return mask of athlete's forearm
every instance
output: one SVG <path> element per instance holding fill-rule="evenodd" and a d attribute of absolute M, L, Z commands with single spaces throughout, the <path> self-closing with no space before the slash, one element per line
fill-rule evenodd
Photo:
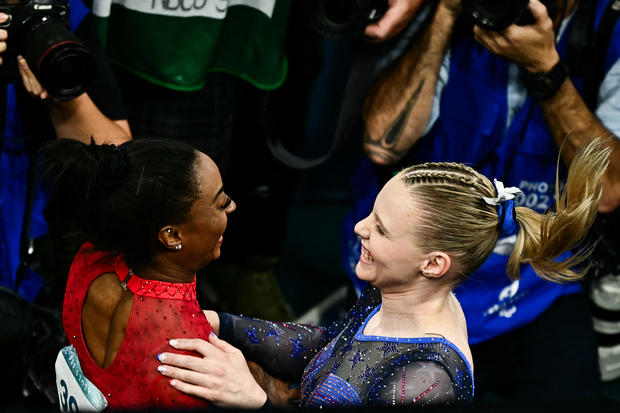
<path fill-rule="evenodd" d="M 568 166 L 580 148 L 584 147 L 596 137 L 609 137 L 607 144 L 613 149 L 610 159 L 610 164 L 603 178 L 603 194 L 599 206 L 600 212 L 609 212 L 616 208 L 620 203 L 620 144 L 618 140 L 587 107 L 570 79 L 566 79 L 555 96 L 539 102 L 552 135 L 557 145 L 562 148 L 562 159 Z"/>

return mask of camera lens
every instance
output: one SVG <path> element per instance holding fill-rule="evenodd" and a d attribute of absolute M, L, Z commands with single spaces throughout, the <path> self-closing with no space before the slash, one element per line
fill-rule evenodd
<path fill-rule="evenodd" d="M 372 8 L 370 0 L 306 0 L 307 14 L 313 28 L 320 34 L 327 37 L 337 38 L 356 37 L 362 35 L 367 24 L 369 24 L 369 15 Z"/>
<path fill-rule="evenodd" d="M 62 24 L 45 17 L 40 24 L 31 27 L 25 34 L 22 40 L 22 49 L 24 57 L 42 85 L 53 96 L 62 100 L 72 99 L 82 94 L 94 78 L 96 67 L 94 59 L 86 47 L 75 37 L 73 33 Z"/>
<path fill-rule="evenodd" d="M 333 0 L 331 1 L 324 1 L 320 2 L 320 8 L 322 6 L 325 19 L 335 25 L 346 25 L 353 21 L 358 13 L 357 5 L 354 1 L 348 0 Z"/>
<path fill-rule="evenodd" d="M 484 29 L 498 31 L 502 30 L 519 20 L 519 19 L 527 9 L 529 4 L 529 0 L 462 0 L 463 9 L 469 14 L 476 24 Z"/>
<path fill-rule="evenodd" d="M 83 93 L 92 80 L 95 68 L 95 64 L 89 52 L 82 44 L 74 42 L 69 42 L 53 46 L 40 62 L 38 70 L 41 82 L 52 95 L 60 99 L 71 99 L 76 97 Z"/>

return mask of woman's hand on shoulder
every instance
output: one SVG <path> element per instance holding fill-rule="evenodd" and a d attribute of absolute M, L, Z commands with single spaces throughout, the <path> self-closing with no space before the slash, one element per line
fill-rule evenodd
<path fill-rule="evenodd" d="M 170 345 L 176 349 L 198 352 L 203 358 L 187 355 L 183 355 L 172 353 L 162 353 L 157 357 L 162 364 L 158 368 L 161 374 L 171 378 L 170 383 L 173 387 L 185 393 L 206 399 L 220 407 L 247 408 L 261 408 L 267 400 L 267 395 L 253 377 L 241 351 L 224 341 L 219 339 L 215 334 L 210 334 L 209 342 L 199 339 L 179 339 L 170 341 Z"/>

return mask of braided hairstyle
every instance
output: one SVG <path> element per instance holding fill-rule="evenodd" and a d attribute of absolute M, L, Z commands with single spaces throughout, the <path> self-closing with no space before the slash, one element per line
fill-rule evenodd
<path fill-rule="evenodd" d="M 42 146 L 40 163 L 42 182 L 51 186 L 51 199 L 57 204 L 55 209 L 66 215 L 71 214 L 86 238 L 94 244 L 97 249 L 123 253 L 129 263 L 148 262 L 159 245 L 156 241 L 158 232 L 163 226 L 182 223 L 186 218 L 193 202 L 199 195 L 199 184 L 197 179 L 198 153 L 190 146 L 178 141 L 159 139 L 131 140 L 119 146 L 86 144 L 70 139 L 58 139 Z"/>
<path fill-rule="evenodd" d="M 409 188 L 418 216 L 414 231 L 424 249 L 429 252 L 435 250 L 444 251 L 451 255 L 455 271 L 463 277 L 481 266 L 493 250 L 500 234 L 501 226 L 496 207 L 486 203 L 482 197 L 493 198 L 497 192 L 491 181 L 468 166 L 456 163 L 442 162 L 416 165 L 402 170 L 397 175 Z M 577 154 L 569 169 L 566 184 L 561 194 L 556 180 L 556 208 L 541 214 L 526 207 L 515 207 L 515 219 L 520 224 L 515 246 L 509 258 L 507 272 L 511 279 L 519 279 L 519 263 L 529 263 L 539 276 L 550 281 L 559 282 L 577 280 L 587 272 L 587 266 L 579 269 L 574 268 L 588 258 L 593 246 L 581 246 L 577 253 L 563 260 L 558 260 L 559 256 L 568 250 L 578 246 L 595 219 L 598 201 L 602 192 L 600 182 L 607 166 L 611 149 L 605 146 L 602 138 L 597 138 Z"/>

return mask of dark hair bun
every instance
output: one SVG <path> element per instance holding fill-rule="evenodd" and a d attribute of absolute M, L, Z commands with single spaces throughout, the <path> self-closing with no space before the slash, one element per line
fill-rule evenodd
<path fill-rule="evenodd" d="M 119 146 L 110 144 L 98 145 L 91 143 L 89 149 L 98 164 L 98 172 L 96 180 L 96 185 L 97 189 L 103 189 L 107 190 L 116 187 L 126 173 L 128 165 L 127 154 L 124 145 Z"/>

